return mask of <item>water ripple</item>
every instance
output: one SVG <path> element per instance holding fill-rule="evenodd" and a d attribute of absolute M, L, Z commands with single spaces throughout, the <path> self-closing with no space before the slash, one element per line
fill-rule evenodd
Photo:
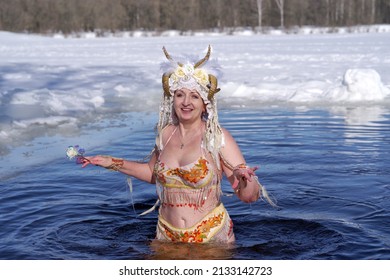
<path fill-rule="evenodd" d="M 93 167 L 83 170 L 63 158 L 31 168 L 1 181 L 0 194 L 0 259 L 240 259 L 390 259 L 390 218 L 389 145 L 390 133 L 388 129 L 390 113 L 377 122 L 352 123 L 341 115 L 332 115 L 327 111 L 315 110 L 305 111 L 267 110 L 263 108 L 261 112 L 244 110 L 221 111 L 220 121 L 235 137 L 250 165 L 260 165 L 257 176 L 277 202 L 279 207 L 273 208 L 262 201 L 245 205 L 233 196 L 224 196 L 223 201 L 233 220 L 237 243 L 233 246 L 194 246 L 153 242 L 158 212 L 142 217 L 136 216 L 153 205 L 156 198 L 155 187 L 134 180 L 132 197 L 122 175 Z M 153 145 L 154 132 L 147 127 L 135 129 L 128 125 L 129 134 L 106 146 L 96 147 L 87 152 L 95 154 L 111 154 L 121 157 L 139 160 L 148 155 Z M 232 189 L 225 180 L 222 191 L 232 195 Z"/>

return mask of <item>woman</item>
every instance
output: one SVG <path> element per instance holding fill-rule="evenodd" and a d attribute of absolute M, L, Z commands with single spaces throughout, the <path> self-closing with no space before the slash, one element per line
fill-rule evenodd
<path fill-rule="evenodd" d="M 162 78 L 164 94 L 161 106 L 156 142 L 156 146 L 148 163 L 141 163 L 105 156 L 87 157 L 82 167 L 92 164 L 121 172 L 147 182 L 156 184 L 160 204 L 156 239 L 183 242 L 207 242 L 211 241 L 229 243 L 234 241 L 233 224 L 221 200 L 221 190 L 222 172 L 226 175 L 239 199 L 248 203 L 257 201 L 261 195 L 272 204 L 265 190 L 258 181 L 254 172 L 257 168 L 248 167 L 237 144 L 228 131 L 219 125 L 215 96 L 218 91 L 216 74 L 218 73 L 216 65 L 209 61 L 211 50 L 210 45 L 206 56 L 194 64 L 189 62 L 183 63 L 173 59 L 164 48 L 164 52 L 169 62 L 163 65 L 166 70 Z"/>

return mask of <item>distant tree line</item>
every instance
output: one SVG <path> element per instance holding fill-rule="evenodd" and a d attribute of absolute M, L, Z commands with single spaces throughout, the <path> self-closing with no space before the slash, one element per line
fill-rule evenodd
<path fill-rule="evenodd" d="M 348 26 L 366 24 L 375 24 L 390 23 L 390 0 L 0 0 L 0 30 L 38 33 L 61 32 L 66 34 L 74 32 L 104 30 L 113 31 L 121 31 L 142 30 L 161 31 L 173 29 L 185 31 L 192 30 L 221 29 L 236 27 L 250 27 L 254 28 L 275 27 L 285 28 L 308 25 L 317 26 Z"/>

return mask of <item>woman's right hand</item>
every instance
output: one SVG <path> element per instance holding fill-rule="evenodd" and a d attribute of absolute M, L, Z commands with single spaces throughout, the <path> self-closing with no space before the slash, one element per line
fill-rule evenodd
<path fill-rule="evenodd" d="M 106 168 L 110 167 L 113 164 L 112 157 L 108 156 L 104 156 L 99 155 L 95 156 L 89 157 L 84 157 L 82 166 L 83 168 L 89 165 L 90 164 L 92 164 L 96 166 L 100 166 Z"/>

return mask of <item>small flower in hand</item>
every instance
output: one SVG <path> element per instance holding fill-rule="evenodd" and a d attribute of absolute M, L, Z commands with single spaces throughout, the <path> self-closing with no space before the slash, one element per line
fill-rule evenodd
<path fill-rule="evenodd" d="M 79 145 L 74 145 L 76 146 L 69 146 L 67 149 L 66 154 L 69 159 L 69 160 L 76 159 L 76 164 L 82 164 L 86 162 L 87 160 L 89 163 L 89 160 L 84 157 L 85 150 L 79 147 Z"/>

